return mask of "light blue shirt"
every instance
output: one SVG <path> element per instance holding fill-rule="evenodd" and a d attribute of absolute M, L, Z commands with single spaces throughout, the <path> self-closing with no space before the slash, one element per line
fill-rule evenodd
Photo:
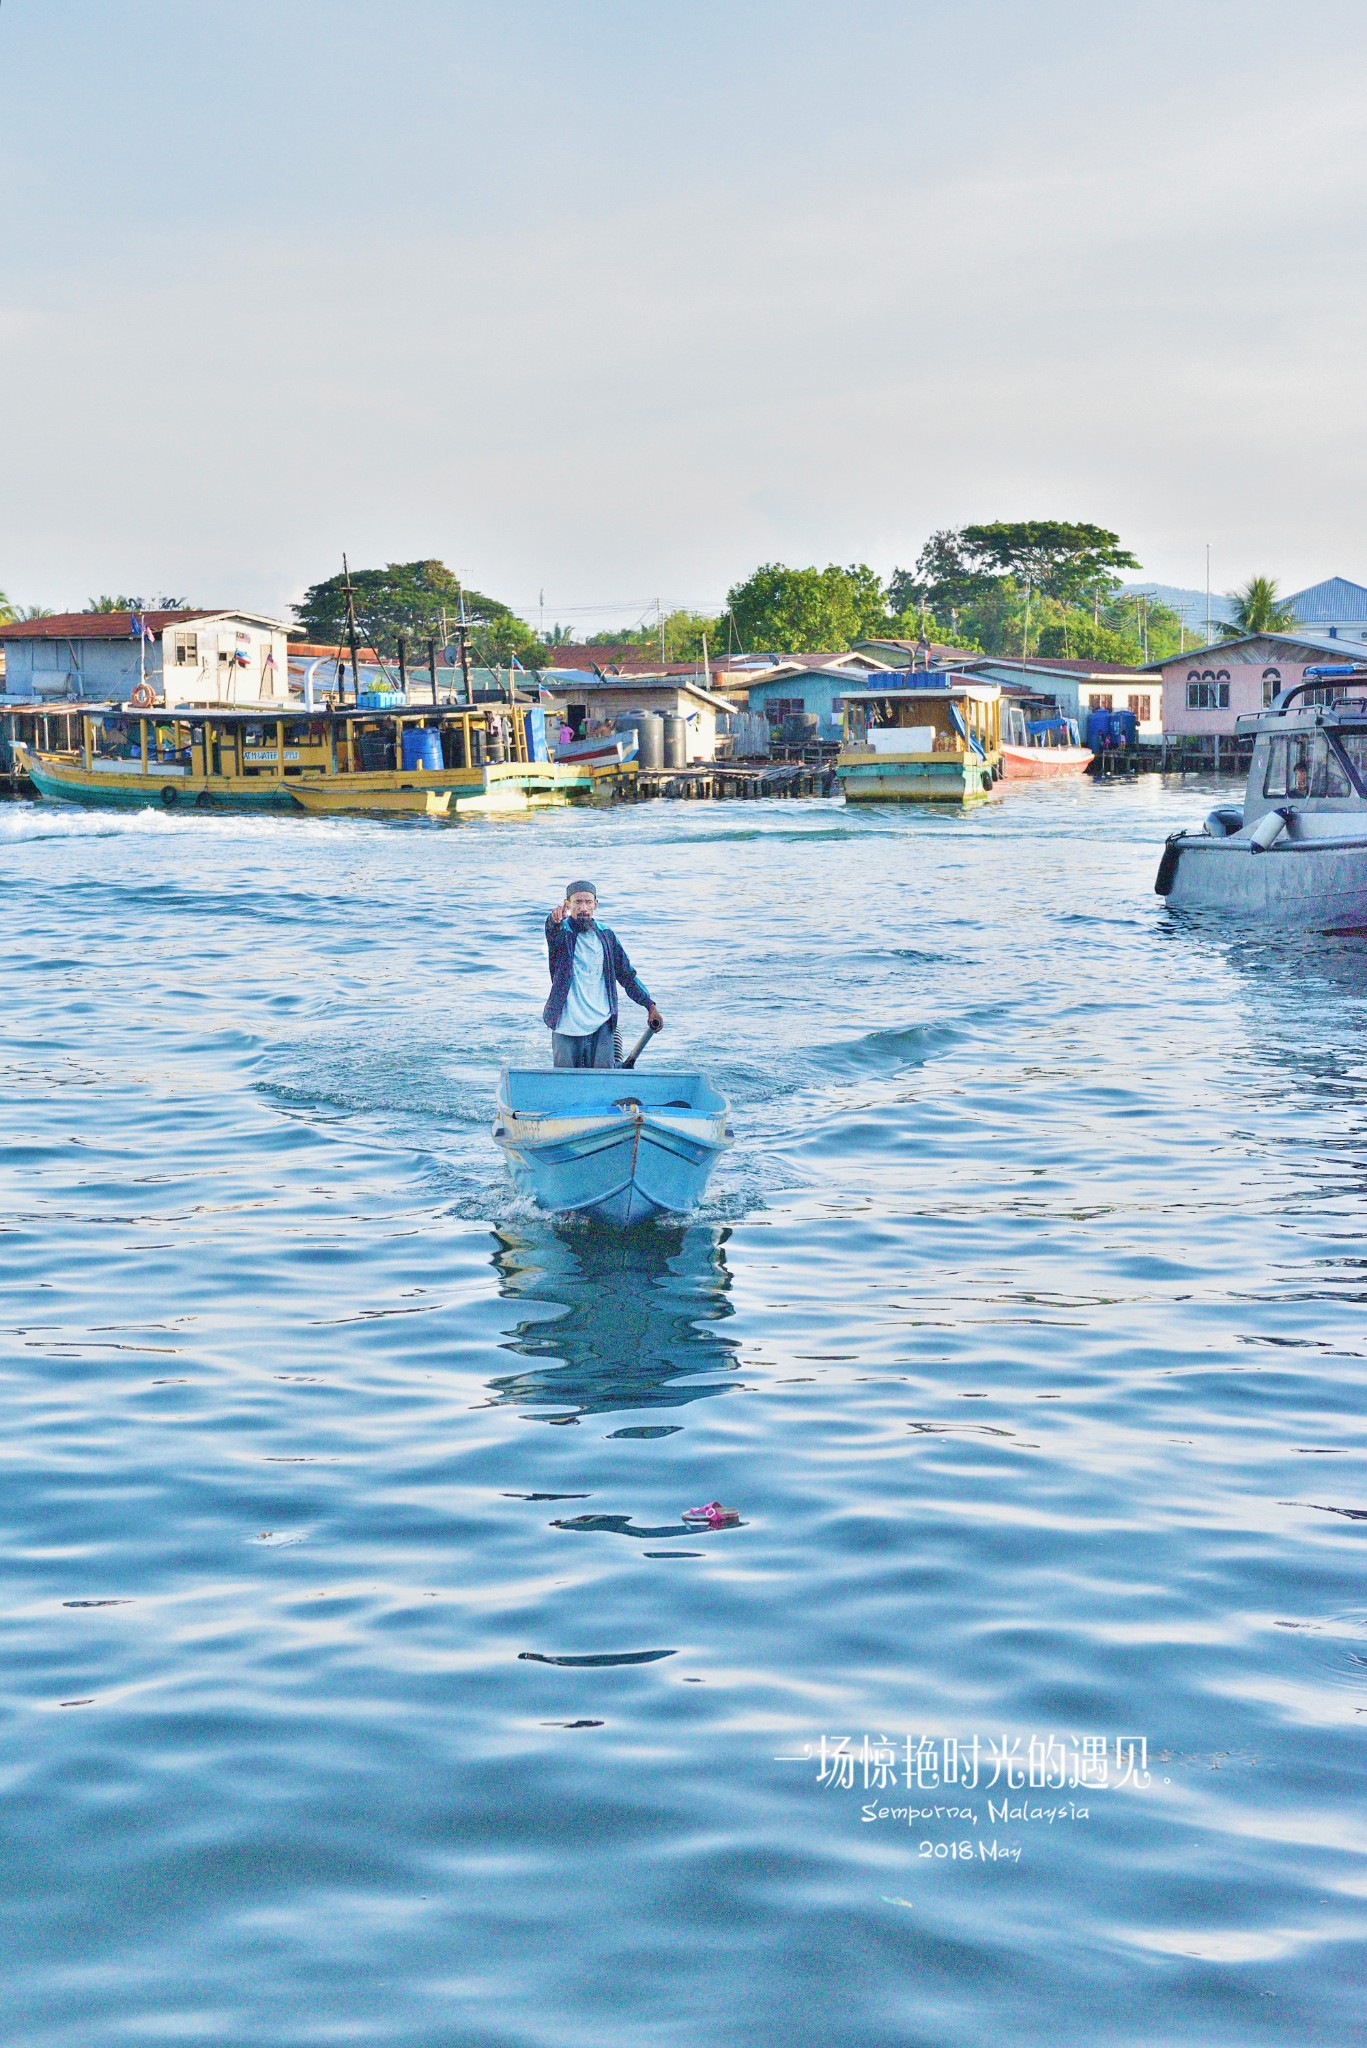
<path fill-rule="evenodd" d="M 575 933 L 572 976 L 563 1015 L 555 1028 L 560 1034 L 579 1037 L 591 1035 L 603 1025 L 612 1013 L 605 984 L 603 944 L 595 930 Z"/>

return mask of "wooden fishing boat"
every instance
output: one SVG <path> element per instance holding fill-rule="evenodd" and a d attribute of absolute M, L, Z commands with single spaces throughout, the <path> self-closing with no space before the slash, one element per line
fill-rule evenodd
<path fill-rule="evenodd" d="M 911 800 L 969 805 L 991 796 L 1001 771 L 1000 728 L 1000 686 L 945 673 L 943 681 L 920 687 L 842 691 L 843 740 L 835 768 L 847 802 Z"/>
<path fill-rule="evenodd" d="M 592 790 L 590 770 L 533 759 L 527 724 L 540 709 L 413 704 L 398 696 L 379 709 L 373 704 L 146 709 L 123 706 L 83 714 L 77 744 L 55 752 L 15 743 L 16 753 L 36 789 L 45 797 L 91 805 L 304 810 L 329 814 L 373 813 L 441 816 L 473 810 L 525 809 L 532 803 L 564 801 Z"/>
<path fill-rule="evenodd" d="M 717 1160 L 734 1140 L 726 1099 L 698 1073 L 657 1071 L 647 1075 L 626 1067 L 614 1069 L 505 1069 L 500 1079 L 494 1135 L 517 1186 L 547 1211 L 592 1214 L 626 1226 L 662 1213 L 683 1214 L 696 1205 Z"/>

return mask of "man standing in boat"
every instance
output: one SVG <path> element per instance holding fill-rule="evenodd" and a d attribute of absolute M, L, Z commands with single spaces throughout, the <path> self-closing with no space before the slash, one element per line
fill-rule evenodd
<path fill-rule="evenodd" d="M 663 1016 L 640 981 L 614 931 L 596 922 L 597 896 L 593 883 L 580 879 L 568 885 L 563 903 L 551 911 L 545 925 L 552 988 L 542 1018 L 551 1031 L 555 1067 L 611 1068 L 616 1065 L 615 1036 L 618 1018 L 617 984 L 639 1005 L 646 1008 L 651 1030 L 663 1029 Z"/>

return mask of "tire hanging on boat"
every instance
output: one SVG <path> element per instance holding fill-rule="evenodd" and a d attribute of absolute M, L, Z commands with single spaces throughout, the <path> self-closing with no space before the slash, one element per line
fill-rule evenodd
<path fill-rule="evenodd" d="M 1155 893 L 1165 897 L 1171 892 L 1175 879 L 1182 849 L 1175 834 L 1166 842 L 1154 883 Z"/>
<path fill-rule="evenodd" d="M 169 785 L 162 788 L 160 792 L 160 801 L 165 808 L 170 809 L 178 803 L 180 795 L 179 790 Z"/>

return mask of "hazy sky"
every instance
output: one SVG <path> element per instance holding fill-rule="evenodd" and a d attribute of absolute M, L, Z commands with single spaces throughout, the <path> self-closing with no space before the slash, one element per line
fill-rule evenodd
<path fill-rule="evenodd" d="M 1200 585 L 1210 540 L 1217 589 L 1264 570 L 1290 588 L 1334 572 L 1367 581 L 1367 501 L 1363 497 L 1367 11 L 1335 0 L 957 0 L 485 0 L 4 0 L 0 8 L 0 586 L 16 601 L 76 606 L 102 590 L 279 608 L 348 553 L 354 566 L 437 553 L 472 585 L 580 627 L 654 603 L 720 606 L 726 587 L 762 560 L 911 562 L 929 529 L 979 519 L 1059 515 L 1116 527 L 1154 578 Z"/>

